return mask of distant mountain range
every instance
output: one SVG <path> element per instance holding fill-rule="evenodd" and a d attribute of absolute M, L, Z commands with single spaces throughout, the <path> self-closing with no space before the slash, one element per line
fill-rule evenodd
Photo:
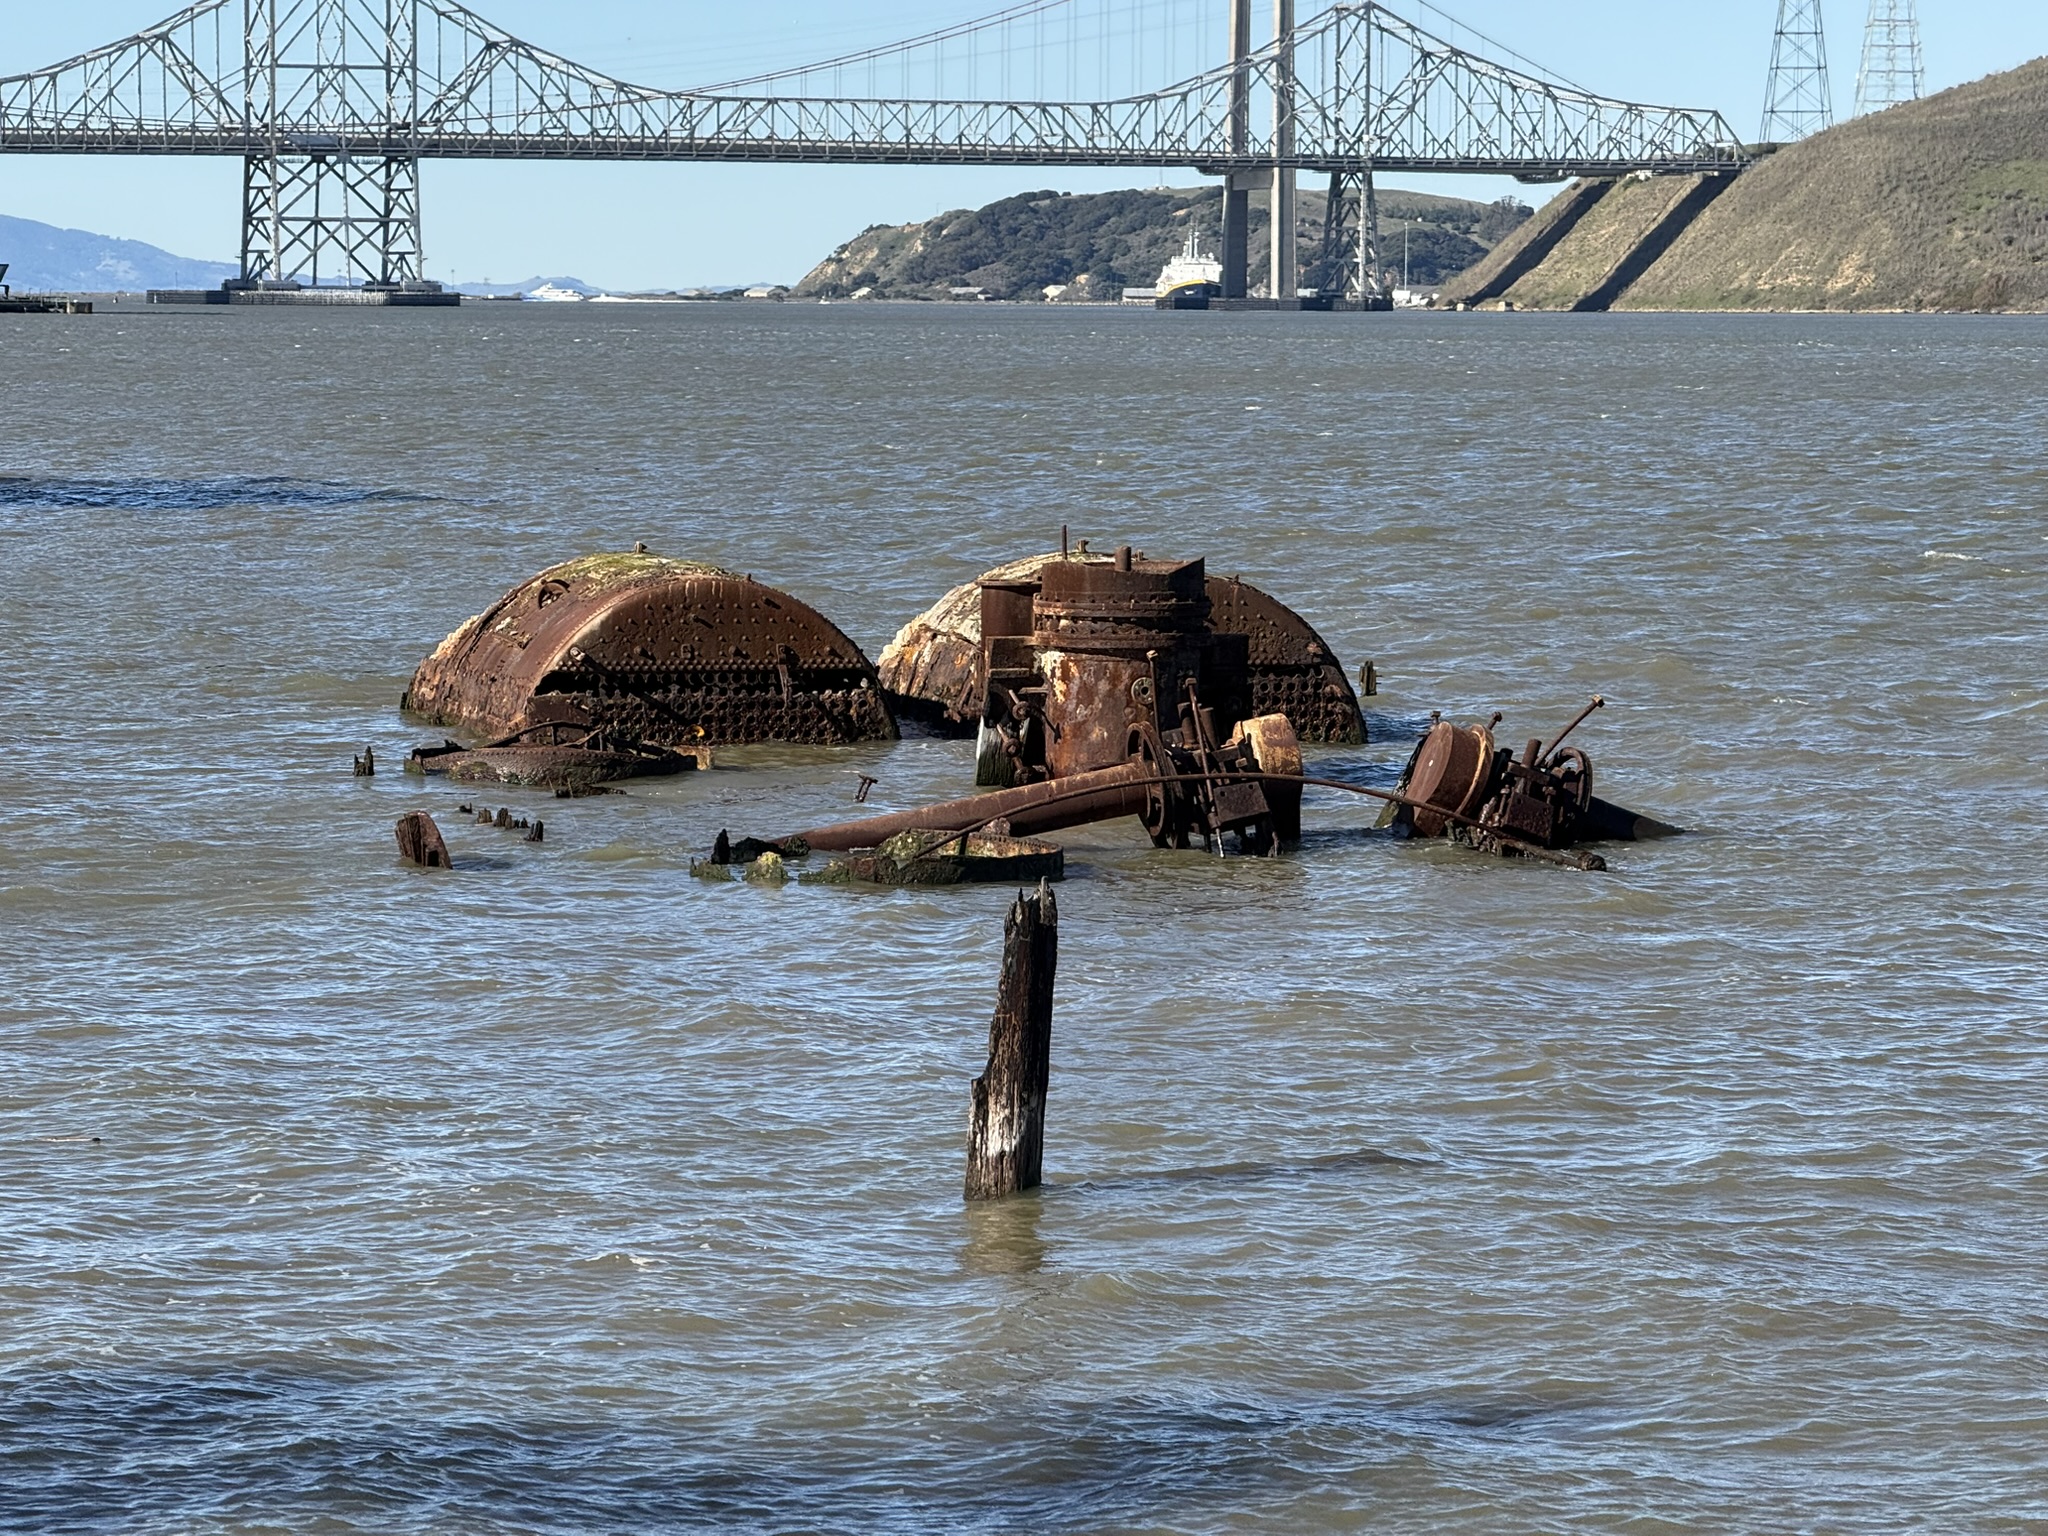
<path fill-rule="evenodd" d="M 137 291 L 152 287 L 212 288 L 239 273 L 237 265 L 178 257 L 151 245 L 0 215 L 0 261 L 10 265 L 6 282 L 18 291 L 88 292 Z"/>
<path fill-rule="evenodd" d="M 17 292 L 138 292 L 152 288 L 211 289 L 240 274 L 238 264 L 181 257 L 145 243 L 0 215 L 0 262 L 9 266 L 5 281 Z M 606 291 L 573 276 L 535 277 L 516 283 L 467 282 L 456 285 L 461 292 L 475 296 L 528 294 L 546 285 L 592 297 Z"/>
<path fill-rule="evenodd" d="M 465 282 L 455 285 L 460 292 L 466 295 L 487 297 L 527 294 L 546 286 L 581 294 L 587 297 L 599 294 L 604 291 L 577 278 L 568 276 L 542 277 L 536 276 L 520 282 L 510 283 Z"/>
<path fill-rule="evenodd" d="M 144 243 L 0 215 L 0 261 L 9 264 L 6 282 L 20 292 L 95 292 L 140 291 L 152 288 L 213 288 L 240 273 L 239 265 L 181 257 Z M 477 295 L 528 293 L 546 285 L 591 296 L 604 291 L 575 277 L 561 276 L 505 284 L 467 283 L 458 285 L 461 292 Z"/>

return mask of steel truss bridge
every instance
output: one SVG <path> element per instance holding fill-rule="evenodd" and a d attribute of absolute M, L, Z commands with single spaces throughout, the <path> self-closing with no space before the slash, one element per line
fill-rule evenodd
<path fill-rule="evenodd" d="M 1043 50 L 1046 15 L 1091 0 L 1037 0 L 903 44 L 718 86 L 675 92 L 627 84 L 514 37 L 452 0 L 201 0 L 143 32 L 42 70 L 0 78 L 0 154 L 233 156 L 244 160 L 243 276 L 246 283 L 307 278 L 394 287 L 422 280 L 418 163 L 424 159 L 615 160 L 1182 168 L 1225 177 L 1224 290 L 1243 294 L 1250 187 L 1274 192 L 1274 295 L 1294 293 L 1293 186 L 1302 171 L 1331 176 L 1325 247 L 1342 246 L 1348 289 L 1373 291 L 1379 281 L 1372 174 L 1391 171 L 1511 174 L 1526 179 L 1738 171 L 1748 157 L 1720 113 L 1611 100 L 1458 48 L 1371 0 L 1338 0 L 1297 22 L 1294 0 L 1273 0 L 1272 41 L 1253 47 L 1251 0 L 1230 0 L 1223 63 L 1163 87 L 1097 100 L 1010 99 L 1014 90 L 952 92 L 944 60 L 1035 25 Z M 925 90 L 877 93 L 872 82 L 888 72 Z"/>

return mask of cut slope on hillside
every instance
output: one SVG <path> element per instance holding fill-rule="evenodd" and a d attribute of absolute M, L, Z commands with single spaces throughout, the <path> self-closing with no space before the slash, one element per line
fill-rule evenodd
<path fill-rule="evenodd" d="M 832 298 L 853 296 L 943 298 L 954 288 L 979 288 L 1000 299 L 1038 300 L 1060 286 L 1066 299 L 1115 299 L 1125 286 L 1150 286 L 1166 261 L 1179 252 L 1191 226 L 1201 233 L 1207 251 L 1215 252 L 1221 215 L 1221 191 L 1215 186 L 1191 189 L 1152 189 L 1076 195 L 1045 191 L 1007 198 L 977 210 L 956 210 L 924 223 L 872 227 L 836 250 L 797 285 L 797 295 Z M 1398 278 L 1405 254 L 1414 283 L 1432 287 L 1484 256 L 1489 247 L 1530 215 L 1525 208 L 1388 190 L 1379 196 L 1384 259 Z M 1304 286 L 1318 286 L 1325 195 L 1305 190 L 1299 197 L 1297 231 Z M 1250 232 L 1250 281 L 1255 288 L 1265 282 L 1269 263 L 1265 198 L 1254 195 Z"/>
<path fill-rule="evenodd" d="M 1570 310 L 1599 288 L 1661 220 L 1697 186 L 1697 178 L 1667 177 L 1622 180 L 1601 197 L 1542 264 L 1511 286 L 1503 297 L 1519 308 Z"/>
<path fill-rule="evenodd" d="M 1504 236 L 1485 257 L 1443 284 L 1439 304 L 1476 303 L 1496 299 L 1535 267 L 1595 205 L 1613 185 L 1605 180 L 1583 180 L 1572 183 Z"/>
<path fill-rule="evenodd" d="M 1846 124 L 1778 152 L 1744 173 L 1622 297 L 1617 309 L 1899 310 L 2048 310 L 2048 58 Z"/>

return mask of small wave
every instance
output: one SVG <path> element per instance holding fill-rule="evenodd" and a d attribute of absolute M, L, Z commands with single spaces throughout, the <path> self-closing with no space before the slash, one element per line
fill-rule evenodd
<path fill-rule="evenodd" d="M 1963 553 L 1930 549 L 1923 552 L 1922 558 L 1928 560 L 1944 560 L 1966 562 L 1980 562 L 1981 557 Z"/>
<path fill-rule="evenodd" d="M 655 1267 L 656 1261 L 642 1255 L 616 1250 L 581 1256 L 576 1262 L 598 1268 L 620 1271 L 646 1270 Z"/>
<path fill-rule="evenodd" d="M 141 476 L 87 477 L 0 475 L 0 508 L 152 510 L 205 510 L 234 506 L 283 506 L 314 507 L 424 500 L 431 498 L 286 476 L 231 476 L 163 477 Z"/>

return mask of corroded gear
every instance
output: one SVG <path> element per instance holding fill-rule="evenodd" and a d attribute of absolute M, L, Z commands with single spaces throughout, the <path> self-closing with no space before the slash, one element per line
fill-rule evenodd
<path fill-rule="evenodd" d="M 725 745 L 774 740 L 818 745 L 893 738 L 897 731 L 871 663 L 849 638 L 814 609 L 786 593 L 716 566 L 636 553 L 592 555 L 544 570 L 456 630 L 421 664 L 401 704 L 431 723 L 498 738 L 548 723 L 575 725 L 661 746 Z"/>
<path fill-rule="evenodd" d="M 1055 563 L 1109 564 L 1109 554 L 1077 552 L 1034 556 L 995 567 L 976 581 L 955 588 L 900 629 L 879 657 L 878 677 L 894 711 L 942 730 L 971 735 L 984 702 L 982 590 L 991 587 L 1034 593 L 1044 568 Z M 1366 739 L 1356 693 L 1334 653 L 1305 619 L 1266 593 L 1236 578 L 1208 576 L 1209 626 L 1217 634 L 1246 636 L 1249 654 L 1249 714 L 1286 714 L 1302 741 L 1356 743 Z"/>

